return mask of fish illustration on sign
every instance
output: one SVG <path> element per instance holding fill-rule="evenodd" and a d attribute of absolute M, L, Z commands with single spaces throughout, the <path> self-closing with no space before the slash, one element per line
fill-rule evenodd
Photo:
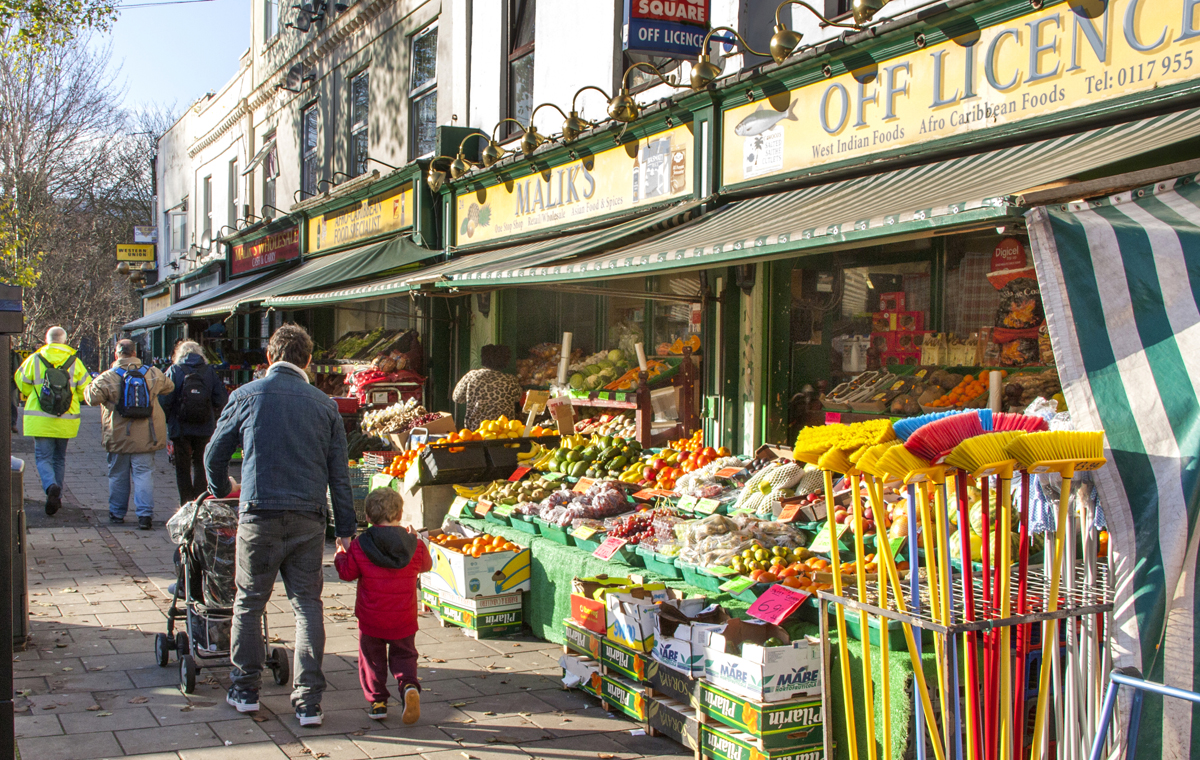
<path fill-rule="evenodd" d="M 762 134 L 784 120 L 799 121 L 793 112 L 798 100 L 791 102 L 786 111 L 780 112 L 766 109 L 761 105 L 753 112 L 740 121 L 734 128 L 734 133 L 739 136 L 750 137 Z"/>

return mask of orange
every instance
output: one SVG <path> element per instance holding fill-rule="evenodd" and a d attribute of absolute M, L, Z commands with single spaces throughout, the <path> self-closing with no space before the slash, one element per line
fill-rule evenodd
<path fill-rule="evenodd" d="M 789 576 L 784 578 L 782 582 L 785 587 L 798 589 L 802 587 L 802 581 L 798 578 L 794 576 Z"/>
<path fill-rule="evenodd" d="M 474 558 L 478 558 L 482 556 L 483 552 L 481 548 L 476 546 L 469 551 L 470 555 Z"/>

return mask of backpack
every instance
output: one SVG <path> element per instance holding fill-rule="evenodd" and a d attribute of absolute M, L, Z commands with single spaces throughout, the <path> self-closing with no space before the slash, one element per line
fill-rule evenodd
<path fill-rule="evenodd" d="M 73 402 L 72 375 L 71 369 L 77 357 L 72 356 L 58 368 L 53 365 L 40 353 L 36 355 L 44 366 L 42 386 L 39 391 L 38 400 L 41 411 L 56 416 L 61 416 L 69 411 Z"/>
<path fill-rule="evenodd" d="M 118 368 L 114 370 L 123 380 L 121 393 L 115 406 L 115 411 L 121 416 L 128 419 L 142 419 L 152 417 L 151 395 L 145 377 L 146 368 L 128 369 Z"/>
<path fill-rule="evenodd" d="M 206 377 L 207 367 L 201 367 L 188 372 L 182 381 L 178 418 L 181 423 L 190 424 L 205 424 L 209 422 L 213 413 L 211 389 Z"/>

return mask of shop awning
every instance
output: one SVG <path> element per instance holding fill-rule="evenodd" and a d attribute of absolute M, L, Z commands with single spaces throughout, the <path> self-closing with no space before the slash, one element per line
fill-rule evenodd
<path fill-rule="evenodd" d="M 464 256 L 442 264 L 368 283 L 297 295 L 278 295 L 266 300 L 265 305 L 281 308 L 299 308 L 318 304 L 383 298 L 418 288 L 423 284 L 453 280 L 459 275 L 472 272 L 479 268 L 503 267 L 518 268 L 537 266 L 548 262 L 595 254 L 601 251 L 626 245 L 636 238 L 656 234 L 685 222 L 697 212 L 701 201 L 689 200 L 619 224 L 518 246 L 512 246 Z"/>
<path fill-rule="evenodd" d="M 586 259 L 547 262 L 464 260 L 465 267 L 448 275 L 442 286 L 512 285 L 571 280 L 638 276 L 665 270 L 697 269 L 761 259 L 780 258 L 832 247 L 848 247 L 886 237 L 927 234 L 940 228 L 980 225 L 1016 217 L 1021 211 L 1013 197 L 1020 192 L 1200 135 L 1200 108 L 1139 121 L 890 172 L 734 202 L 675 230 Z"/>
<path fill-rule="evenodd" d="M 272 273 L 267 272 L 249 277 L 232 280 L 190 297 L 124 325 L 122 329 L 126 331 L 133 331 L 151 329 L 181 316 L 180 311 L 189 311 L 212 301 L 239 291 L 260 282 Z"/>
<path fill-rule="evenodd" d="M 189 311 L 182 316 L 199 317 L 233 313 L 242 305 L 267 301 L 273 297 L 310 291 L 342 283 L 348 283 L 392 272 L 438 254 L 415 243 L 405 235 L 362 247 L 309 260 L 297 267 L 257 287 Z"/>

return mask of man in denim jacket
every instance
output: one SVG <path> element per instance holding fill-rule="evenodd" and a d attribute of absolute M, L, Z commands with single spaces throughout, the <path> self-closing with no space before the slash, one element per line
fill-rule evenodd
<path fill-rule="evenodd" d="M 237 543 L 236 594 L 232 632 L 232 684 L 226 700 L 240 712 L 256 712 L 265 658 L 262 620 L 277 574 L 281 575 L 296 618 L 295 656 L 292 703 L 301 726 L 319 726 L 323 719 L 320 702 L 326 684 L 321 668 L 325 641 L 321 598 L 327 487 L 332 503 L 338 545 L 348 547 L 356 527 L 349 476 L 346 434 L 334 401 L 309 384 L 306 371 L 314 344 L 304 328 L 290 324 L 280 327 L 270 339 L 266 354 L 270 365 L 265 377 L 231 392 L 206 451 L 205 463 L 209 492 L 221 498 L 230 491 L 227 473 L 230 458 L 240 443 L 243 451 L 240 515 Z"/>

